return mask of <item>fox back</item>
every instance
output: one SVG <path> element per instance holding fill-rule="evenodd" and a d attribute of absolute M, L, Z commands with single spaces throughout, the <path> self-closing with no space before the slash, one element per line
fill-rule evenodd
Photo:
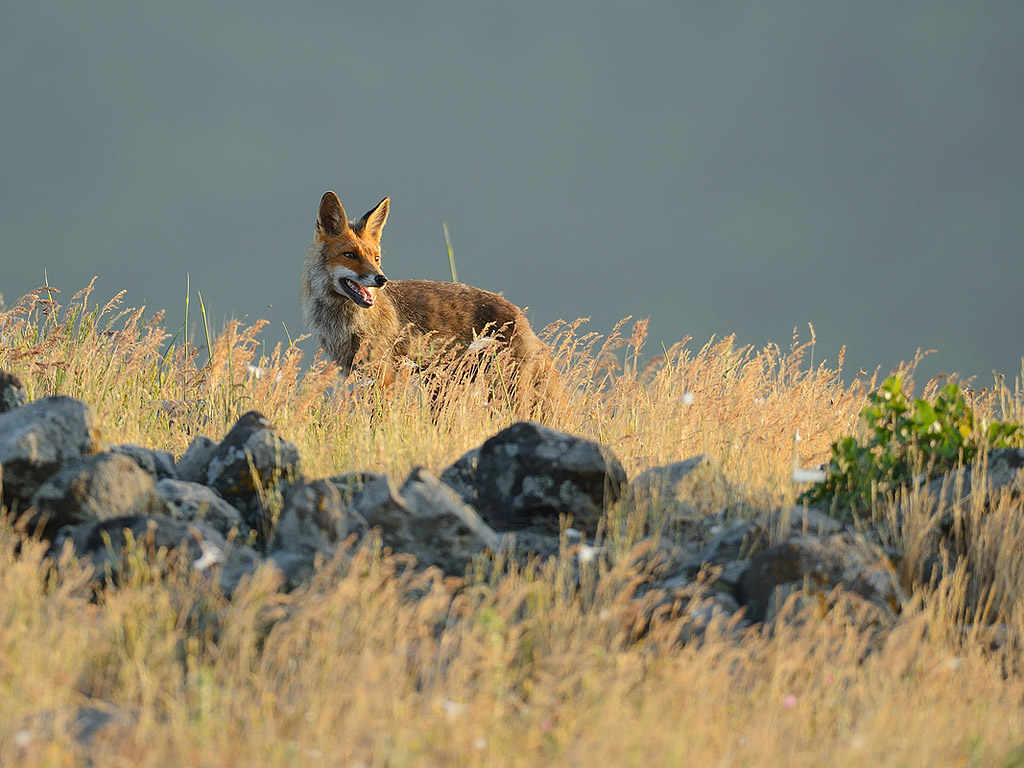
<path fill-rule="evenodd" d="M 464 349 L 485 333 L 508 347 L 518 369 L 519 392 L 543 390 L 548 396 L 553 392 L 555 378 L 549 350 L 531 329 L 522 311 L 499 295 L 459 283 L 418 280 L 389 281 L 381 270 L 380 237 L 390 209 L 387 197 L 357 221 L 349 222 L 335 192 L 326 192 L 320 203 L 314 241 L 306 256 L 302 285 L 303 317 L 326 351 L 348 374 L 358 356 L 392 373 L 396 364 L 424 335 L 439 343 Z"/>

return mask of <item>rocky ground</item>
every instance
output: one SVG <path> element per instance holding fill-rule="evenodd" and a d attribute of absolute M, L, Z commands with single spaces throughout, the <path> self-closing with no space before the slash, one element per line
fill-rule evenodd
<path fill-rule="evenodd" d="M 629 552 L 642 576 L 632 587 L 644 614 L 639 626 L 661 614 L 689 613 L 679 640 L 698 638 L 713 620 L 735 629 L 776 619 L 783 604 L 855 605 L 860 619 L 883 631 L 895 623 L 907 592 L 895 566 L 900 556 L 864 527 L 845 524 L 819 510 L 805 508 L 699 512 L 689 504 L 703 483 L 714 482 L 715 469 L 701 456 L 650 469 L 631 480 L 609 447 L 531 422 L 513 423 L 436 475 L 419 467 L 402 480 L 364 471 L 323 478 L 305 477 L 298 449 L 257 411 L 245 413 L 219 442 L 199 435 L 177 461 L 169 452 L 132 445 L 102 446 L 92 409 L 81 401 L 57 395 L 28 403 L 16 377 L 0 376 L 0 474 L 4 503 L 20 531 L 51 541 L 54 553 L 67 546 L 93 563 L 98 580 L 118 578 L 129 538 L 158 552 L 162 548 L 183 553 L 192 567 L 215 578 L 227 597 L 264 562 L 280 570 L 282 590 L 293 589 L 311 578 L 318 559 L 343 556 L 374 532 L 392 552 L 412 555 L 420 568 L 436 567 L 449 576 L 462 576 L 470 562 L 500 552 L 522 559 L 570 556 L 584 563 L 602 555 L 609 533 L 607 511 L 618 509 L 618 519 L 649 519 Z M 971 482 L 971 470 L 932 483 L 948 512 L 939 519 L 930 541 L 930 568 L 941 568 L 943 546 L 956 524 L 955 510 L 976 494 L 1019 493 L 1024 489 L 1024 451 L 1005 449 L 991 453 L 985 483 Z"/>

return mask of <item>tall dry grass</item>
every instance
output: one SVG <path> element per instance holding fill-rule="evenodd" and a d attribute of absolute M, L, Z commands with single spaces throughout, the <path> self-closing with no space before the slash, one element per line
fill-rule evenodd
<path fill-rule="evenodd" d="M 686 610 L 638 635 L 632 557 L 598 559 L 578 574 L 569 558 L 524 567 L 507 562 L 457 580 L 415 571 L 369 547 L 350 564 L 324 563 L 311 585 L 289 595 L 278 595 L 274 572 L 262 569 L 229 603 L 199 574 L 174 575 L 140 558 L 121 587 L 94 594 L 85 567 L 69 560 L 54 569 L 38 543 L 19 541 L 6 521 L 0 527 L 0 763 L 74 766 L 87 752 L 97 765 L 529 766 L 544 765 L 1024 765 L 1024 682 L 1019 664 L 1024 535 L 1019 502 L 1007 496 L 992 507 L 966 510 L 963 539 L 941 580 L 915 588 L 893 631 L 880 634 L 850 605 L 777 623 L 774 632 L 719 626 L 700 643 L 678 644 Z M 219 438 L 243 411 L 259 408 L 300 448 L 309 477 L 367 468 L 400 477 L 418 463 L 437 471 L 519 416 L 497 381 L 467 381 L 438 400 L 412 370 L 388 391 L 339 381 L 333 364 L 306 361 L 297 346 L 264 349 L 255 326 L 231 322 L 208 345 L 168 333 L 161 317 L 92 301 L 91 286 L 60 307 L 54 290 L 40 289 L 0 316 L 0 367 L 20 374 L 34 398 L 60 392 L 90 402 L 110 443 L 133 442 L 181 453 L 195 433 Z M 737 516 L 793 503 L 792 467 L 824 461 L 831 440 L 854 431 L 866 384 L 844 384 L 837 368 L 811 362 L 814 341 L 754 350 L 723 338 L 694 349 L 684 341 L 644 366 L 644 322 L 599 337 L 577 322 L 547 328 L 568 397 L 545 417 L 549 424 L 611 445 L 631 476 L 648 467 L 704 452 L 715 462 L 713 476 L 691 501 L 706 512 L 728 509 Z M 879 509 L 909 587 L 927 555 L 924 543 L 940 511 L 915 498 L 897 527 L 894 509 Z M 978 413 L 1021 417 L 1022 391 L 999 384 L 974 395 Z M 115 715 L 86 748 L 71 737 L 80 707 L 94 707 Z"/>

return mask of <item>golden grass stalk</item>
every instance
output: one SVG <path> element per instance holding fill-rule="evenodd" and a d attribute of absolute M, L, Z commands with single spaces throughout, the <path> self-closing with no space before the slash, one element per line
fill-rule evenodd
<path fill-rule="evenodd" d="M 136 558 L 118 586 L 95 592 L 87 568 L 65 557 L 55 569 L 38 542 L 18 540 L 8 520 L 0 522 L 0 763 L 12 765 L 73 765 L 87 755 L 102 765 L 503 766 L 572 765 L 1024 765 L 1024 680 L 1019 659 L 1023 629 L 1020 502 L 1007 494 L 987 507 L 974 501 L 948 545 L 948 567 L 933 583 L 916 586 L 894 629 L 883 633 L 853 600 L 826 612 L 813 605 L 773 630 L 719 625 L 699 643 L 678 643 L 687 605 L 640 632 L 632 586 L 644 579 L 626 555 L 642 527 L 578 573 L 570 556 L 528 566 L 505 561 L 456 579 L 416 570 L 370 546 L 321 567 L 311 584 L 282 596 L 273 569 L 263 568 L 227 602 L 209 579 L 167 560 Z M 262 326 L 230 322 L 209 343 L 209 361 L 199 361 L 191 343 L 170 343 L 161 316 L 120 308 L 120 298 L 89 308 L 91 285 L 62 308 L 44 287 L 0 315 L 0 367 L 21 375 L 33 398 L 60 393 L 90 402 L 110 444 L 130 441 L 180 454 L 195 433 L 218 439 L 245 410 L 260 409 L 301 449 L 305 474 L 316 478 L 352 470 L 385 471 L 400 480 L 417 463 L 437 471 L 521 415 L 484 374 L 455 378 L 438 393 L 423 372 L 410 370 L 388 391 L 339 380 L 336 367 L 317 357 L 308 363 L 296 345 L 264 351 L 257 336 Z M 559 323 L 545 330 L 567 390 L 566 402 L 546 418 L 552 426 L 605 442 L 619 455 L 629 474 L 703 452 L 714 461 L 712 481 L 689 501 L 701 511 L 742 515 L 793 503 L 793 439 L 804 467 L 826 460 L 831 441 L 856 429 L 865 386 L 842 383 L 840 367 L 809 363 L 813 342 L 754 349 L 725 337 L 691 350 L 686 339 L 644 365 L 645 323 L 601 337 L 577 323 Z M 940 509 L 916 497 L 899 516 L 893 504 L 878 509 L 879 525 L 903 556 L 898 566 L 908 587 L 926 562 Z M 1020 418 L 1022 391 L 998 382 L 971 402 L 979 416 Z M 104 707 L 118 716 L 85 747 L 71 737 L 78 707 Z M 426 367 L 432 377 L 459 361 L 437 360 Z"/>

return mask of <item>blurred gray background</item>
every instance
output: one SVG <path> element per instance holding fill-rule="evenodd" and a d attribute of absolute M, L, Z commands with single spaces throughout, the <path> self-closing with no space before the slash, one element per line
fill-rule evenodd
<path fill-rule="evenodd" d="M 297 284 L 321 193 L 336 189 L 353 219 L 390 195 L 392 215 L 384 233 L 385 269 L 390 278 L 449 278 L 441 221 L 449 225 L 460 278 L 527 306 L 535 327 L 558 319 L 593 318 L 588 328 L 606 334 L 622 316 L 651 317 L 649 352 L 692 335 L 694 350 L 714 335 L 736 334 L 740 343 L 790 345 L 795 327 L 803 341 L 816 328 L 815 365 L 847 346 L 844 380 L 934 348 L 917 377 L 955 371 L 988 385 L 992 371 L 1020 377 L 1024 339 L 1024 3 L 974 4 L 908 0 L 899 3 L 737 2 L 297 3 L 128 2 L 3 2 L 0 30 L 0 288 L 8 305 L 48 277 L 66 299 L 98 274 L 96 301 L 127 288 L 127 304 L 166 310 L 169 329 L 182 324 L 187 272 L 219 326 L 229 317 L 268 319 L 268 344 L 303 332 Z"/>

